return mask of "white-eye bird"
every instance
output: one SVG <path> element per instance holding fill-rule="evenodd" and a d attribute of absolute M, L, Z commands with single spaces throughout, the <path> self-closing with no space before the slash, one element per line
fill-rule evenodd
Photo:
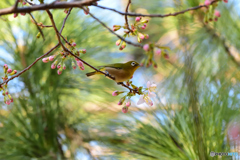
<path fill-rule="evenodd" d="M 135 61 L 128 61 L 130 62 L 123 63 L 107 64 L 109 65 L 101 66 L 100 65 L 99 70 L 105 72 L 105 73 L 110 75 L 116 79 L 114 80 L 118 83 L 123 82 L 127 80 L 131 79 L 131 78 L 136 70 L 137 69 L 141 66 Z M 94 75 L 99 74 L 104 75 L 100 72 L 95 71 L 86 74 L 88 77 Z"/>

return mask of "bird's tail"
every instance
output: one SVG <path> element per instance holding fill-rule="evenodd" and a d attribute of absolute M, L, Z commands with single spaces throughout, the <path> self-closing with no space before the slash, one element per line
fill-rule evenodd
<path fill-rule="evenodd" d="M 86 73 L 87 77 L 91 76 L 96 74 L 96 71 L 92 72 Z"/>

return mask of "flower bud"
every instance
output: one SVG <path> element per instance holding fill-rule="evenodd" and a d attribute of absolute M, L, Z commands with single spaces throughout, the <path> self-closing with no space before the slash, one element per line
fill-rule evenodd
<path fill-rule="evenodd" d="M 147 19 L 142 21 L 140 22 L 142 23 L 148 23 L 150 21 Z"/>
<path fill-rule="evenodd" d="M 23 1 L 22 4 L 25 5 L 26 5 L 26 2 Z"/>
<path fill-rule="evenodd" d="M 126 46 L 126 42 L 123 41 L 122 45 L 120 46 L 124 49 Z"/>
<path fill-rule="evenodd" d="M 72 60 L 72 68 L 75 69 L 76 69 L 76 65 Z"/>
<path fill-rule="evenodd" d="M 138 33 L 139 38 L 143 40 L 145 37 L 142 33 Z"/>
<path fill-rule="evenodd" d="M 59 63 L 57 66 L 58 69 L 62 67 L 61 66 Z"/>
<path fill-rule="evenodd" d="M 27 14 L 25 13 L 19 13 L 23 16 L 25 16 Z"/>
<path fill-rule="evenodd" d="M 119 50 L 123 50 L 122 45 L 121 47 L 120 45 Z"/>
<path fill-rule="evenodd" d="M 122 40 L 120 39 L 116 41 L 116 45 L 119 46 Z"/>
<path fill-rule="evenodd" d="M 137 37 L 139 43 L 143 42 L 141 41 L 143 40 L 139 37 Z"/>
<path fill-rule="evenodd" d="M 215 11 L 214 15 L 217 17 L 221 17 L 221 15 L 219 11 L 215 10 Z"/>
<path fill-rule="evenodd" d="M 126 96 L 122 97 L 118 103 L 118 105 L 122 105 L 125 100 L 126 97 L 124 97 Z"/>
<path fill-rule="evenodd" d="M 82 49 L 82 53 L 85 54 L 86 53 L 86 49 Z"/>
<path fill-rule="evenodd" d="M 149 38 L 149 35 L 148 34 L 144 34 L 144 38 L 147 39 Z"/>
<path fill-rule="evenodd" d="M 10 75 L 13 75 L 17 73 L 17 70 L 15 70 L 11 72 Z"/>
<path fill-rule="evenodd" d="M 13 17 L 16 18 L 18 15 L 18 13 L 14 13 Z"/>
<path fill-rule="evenodd" d="M 135 20 L 137 22 L 139 22 L 141 19 L 141 17 L 136 17 Z"/>
<path fill-rule="evenodd" d="M 143 26 L 142 25 L 141 29 L 145 29 L 147 27 Z"/>
<path fill-rule="evenodd" d="M 4 68 L 7 69 L 8 69 L 8 65 L 6 64 L 4 64 Z"/>
<path fill-rule="evenodd" d="M 150 47 L 149 44 L 145 44 L 143 47 L 143 48 L 145 51 L 149 51 Z"/>
<path fill-rule="evenodd" d="M 63 70 L 65 70 L 66 69 L 66 65 L 64 63 L 63 65 Z"/>
<path fill-rule="evenodd" d="M 51 69 L 55 69 L 56 67 L 56 66 L 53 62 L 51 65 Z"/>
<path fill-rule="evenodd" d="M 59 76 L 60 75 L 62 74 L 62 68 L 59 68 L 57 72 Z"/>
<path fill-rule="evenodd" d="M 71 44 L 74 48 L 76 45 L 76 43 L 74 42 Z"/>
<path fill-rule="evenodd" d="M 44 58 L 41 60 L 45 63 L 46 63 L 50 60 L 48 58 Z"/>
<path fill-rule="evenodd" d="M 129 112 L 128 111 L 128 106 L 127 108 L 126 106 L 122 108 L 122 112 L 125 113 Z"/>
<path fill-rule="evenodd" d="M 161 55 L 161 51 L 162 53 L 161 49 L 157 49 L 156 51 L 156 55 Z"/>
<path fill-rule="evenodd" d="M 54 55 L 53 55 L 49 57 L 49 61 L 53 61 L 55 57 Z"/>
<path fill-rule="evenodd" d="M 169 55 L 167 53 L 163 53 L 165 54 L 163 55 L 165 59 L 169 59 Z"/>
<path fill-rule="evenodd" d="M 208 6 L 211 4 L 210 0 L 205 0 L 205 5 Z"/>
<path fill-rule="evenodd" d="M 126 102 L 126 107 L 130 107 L 131 106 L 131 102 L 129 101 L 130 102 Z"/>
<path fill-rule="evenodd" d="M 222 0 L 226 3 L 228 3 L 228 0 Z"/>
<path fill-rule="evenodd" d="M 38 34 L 37 33 L 36 38 L 40 38 L 41 34 L 39 31 Z"/>

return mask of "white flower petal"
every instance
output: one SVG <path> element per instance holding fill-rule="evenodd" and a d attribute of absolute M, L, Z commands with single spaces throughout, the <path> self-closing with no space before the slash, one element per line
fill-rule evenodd
<path fill-rule="evenodd" d="M 149 80 L 147 83 L 147 88 L 149 88 L 151 84 L 151 82 Z"/>
<path fill-rule="evenodd" d="M 137 103 L 137 105 L 139 105 L 145 102 L 143 98 L 144 96 L 145 95 L 140 95 L 140 97 Z"/>
<path fill-rule="evenodd" d="M 156 97 L 156 94 L 154 93 L 149 90 L 148 91 L 148 96 L 151 97 Z"/>

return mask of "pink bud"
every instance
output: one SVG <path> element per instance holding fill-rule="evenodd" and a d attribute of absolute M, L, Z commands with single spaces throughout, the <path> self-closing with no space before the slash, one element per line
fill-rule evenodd
<path fill-rule="evenodd" d="M 62 71 L 59 70 L 57 71 L 58 75 L 62 74 Z"/>
<path fill-rule="evenodd" d="M 77 63 L 78 66 L 81 67 L 83 66 L 83 63 L 82 62 L 78 60 Z"/>
<path fill-rule="evenodd" d="M 76 43 L 74 42 L 73 41 L 72 46 L 76 46 Z"/>
<path fill-rule="evenodd" d="M 86 49 L 82 49 L 82 53 L 85 54 L 86 53 Z"/>
<path fill-rule="evenodd" d="M 57 66 L 53 63 L 51 66 L 51 69 L 55 69 L 56 67 Z"/>
<path fill-rule="evenodd" d="M 7 90 L 5 93 L 7 96 L 9 94 Z"/>
<path fill-rule="evenodd" d="M 141 20 L 141 17 L 136 17 L 135 21 L 138 22 Z"/>
<path fill-rule="evenodd" d="M 10 105 L 11 101 L 12 100 L 7 100 L 5 103 L 8 105 Z"/>
<path fill-rule="evenodd" d="M 55 57 L 56 56 L 50 56 L 49 59 L 49 61 L 53 61 Z"/>
<path fill-rule="evenodd" d="M 11 102 L 13 102 L 13 98 L 11 98 Z"/>
<path fill-rule="evenodd" d="M 226 3 L 228 3 L 228 0 L 222 0 Z"/>
<path fill-rule="evenodd" d="M 169 55 L 166 53 L 165 55 L 164 53 L 164 58 L 167 59 L 169 59 Z"/>
<path fill-rule="evenodd" d="M 215 16 L 214 21 L 218 21 L 218 18 L 216 17 Z"/>
<path fill-rule="evenodd" d="M 145 36 L 145 39 L 148 39 L 149 37 L 149 35 L 147 33 Z"/>
<path fill-rule="evenodd" d="M 149 51 L 149 47 L 150 49 L 149 44 L 145 44 L 143 47 L 143 48 L 145 51 Z"/>
<path fill-rule="evenodd" d="M 14 13 L 13 17 L 16 18 L 18 15 L 18 13 Z"/>
<path fill-rule="evenodd" d="M 147 24 L 145 22 L 143 26 L 146 27 L 147 27 Z"/>
<path fill-rule="evenodd" d="M 14 74 L 18 73 L 17 72 L 17 70 L 14 70 Z"/>
<path fill-rule="evenodd" d="M 212 3 L 208 0 L 205 0 L 205 5 L 208 6 Z"/>
<path fill-rule="evenodd" d="M 116 45 L 119 46 L 121 42 L 121 39 L 120 39 L 116 41 Z"/>
<path fill-rule="evenodd" d="M 62 65 L 57 65 L 58 70 L 61 66 Z"/>
<path fill-rule="evenodd" d="M 143 34 L 139 33 L 140 40 L 141 38 L 143 40 L 145 37 Z"/>
<path fill-rule="evenodd" d="M 25 13 L 19 13 L 23 16 L 25 16 L 27 14 Z"/>
<path fill-rule="evenodd" d="M 9 68 L 8 67 L 8 65 L 6 64 L 4 64 L 5 69 Z"/>
<path fill-rule="evenodd" d="M 74 68 L 72 69 L 76 69 L 76 65 L 72 66 Z"/>
<path fill-rule="evenodd" d="M 112 96 L 117 96 L 118 95 L 118 91 L 114 91 L 112 94 Z"/>
<path fill-rule="evenodd" d="M 145 29 L 147 27 L 143 26 L 142 25 L 141 29 Z"/>
<path fill-rule="evenodd" d="M 9 68 L 7 71 L 9 73 L 13 72 L 11 71 L 13 70 Z"/>
<path fill-rule="evenodd" d="M 126 105 L 126 107 L 129 107 L 131 104 L 131 102 L 127 102 Z"/>
<path fill-rule="evenodd" d="M 161 51 L 162 53 L 161 49 L 157 49 L 156 51 L 156 55 L 161 55 Z"/>
<path fill-rule="evenodd" d="M 26 5 L 26 2 L 22 2 L 23 5 Z"/>
<path fill-rule="evenodd" d="M 64 71 L 66 68 L 66 66 L 63 66 Z"/>
<path fill-rule="evenodd" d="M 122 105 L 122 102 L 120 101 L 119 100 L 118 105 Z"/>
<path fill-rule="evenodd" d="M 122 45 L 121 47 L 120 45 L 119 50 L 123 50 Z"/>
<path fill-rule="evenodd" d="M 49 62 L 48 61 L 48 58 L 44 58 L 41 60 L 45 63 Z"/>
<path fill-rule="evenodd" d="M 127 113 L 128 111 L 128 107 L 123 107 L 122 110 L 123 113 Z"/>
<path fill-rule="evenodd" d="M 82 66 L 78 68 L 81 70 L 84 70 L 85 68 L 86 67 Z"/>
<path fill-rule="evenodd" d="M 219 11 L 215 10 L 215 11 L 214 15 L 217 17 L 221 17 L 221 15 Z"/>

